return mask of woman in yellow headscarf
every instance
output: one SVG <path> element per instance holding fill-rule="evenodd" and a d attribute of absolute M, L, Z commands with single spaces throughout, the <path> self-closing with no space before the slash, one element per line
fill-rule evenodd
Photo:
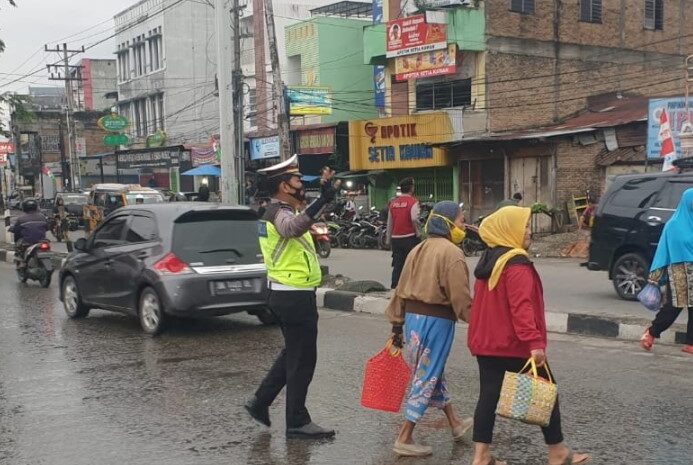
<path fill-rule="evenodd" d="M 527 251 L 531 241 L 529 223 L 531 212 L 529 208 L 506 206 L 485 218 L 479 229 L 480 237 L 489 247 L 482 256 L 475 270 L 476 281 L 468 332 L 468 346 L 472 354 L 477 357 L 480 379 L 480 392 L 475 413 L 473 439 L 475 446 L 473 465 L 506 465 L 494 459 L 490 452 L 497 406 L 505 371 L 520 372 L 529 357 L 535 358 L 538 366 L 543 367 L 546 360 L 545 352 L 547 340 L 544 312 L 543 290 L 540 278 L 529 258 Z M 590 457 L 584 454 L 573 454 L 563 441 L 559 405 L 556 401 L 549 425 L 542 429 L 548 449 L 548 465 L 565 465 L 586 463 Z"/>

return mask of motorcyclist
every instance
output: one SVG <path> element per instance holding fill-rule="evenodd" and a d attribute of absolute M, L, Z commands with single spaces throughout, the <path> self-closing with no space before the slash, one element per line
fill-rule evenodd
<path fill-rule="evenodd" d="M 46 239 L 46 234 L 49 229 L 48 221 L 44 215 L 38 211 L 38 204 L 35 199 L 29 198 L 23 202 L 22 207 L 24 212 L 10 228 L 10 232 L 14 234 L 16 250 L 23 256 L 24 252 L 28 247 Z"/>

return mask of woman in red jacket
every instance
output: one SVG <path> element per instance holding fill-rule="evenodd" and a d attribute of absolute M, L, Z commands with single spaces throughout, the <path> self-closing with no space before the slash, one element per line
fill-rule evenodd
<path fill-rule="evenodd" d="M 541 368 L 546 362 L 545 352 L 547 340 L 542 286 L 540 278 L 528 256 L 527 250 L 530 244 L 530 234 L 529 223 L 531 212 L 529 208 L 511 206 L 500 209 L 484 219 L 479 229 L 480 236 L 489 247 L 482 256 L 475 270 L 476 281 L 468 333 L 468 346 L 472 354 L 477 357 L 480 379 L 480 392 L 475 413 L 473 439 L 475 446 L 473 465 L 506 465 L 494 459 L 490 452 L 497 405 L 505 371 L 519 372 L 531 356 Z M 548 448 L 548 465 L 582 464 L 589 460 L 589 456 L 584 454 L 573 454 L 563 441 L 559 405 L 556 401 L 549 425 L 542 429 Z"/>

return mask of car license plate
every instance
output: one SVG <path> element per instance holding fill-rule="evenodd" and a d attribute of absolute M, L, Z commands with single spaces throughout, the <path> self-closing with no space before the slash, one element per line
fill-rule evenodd
<path fill-rule="evenodd" d="M 240 279 L 238 280 L 233 280 L 215 281 L 211 282 L 211 291 L 213 295 L 225 295 L 253 291 L 255 288 L 255 279 Z"/>

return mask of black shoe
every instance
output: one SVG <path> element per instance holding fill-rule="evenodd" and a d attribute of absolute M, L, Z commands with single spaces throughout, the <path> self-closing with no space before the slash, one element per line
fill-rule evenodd
<path fill-rule="evenodd" d="M 335 431 L 331 429 L 325 429 L 312 422 L 311 422 L 301 427 L 295 428 L 287 428 L 286 433 L 289 438 L 317 439 L 322 438 L 329 438 L 334 437 Z"/>
<path fill-rule="evenodd" d="M 254 397 L 246 403 L 244 407 L 253 419 L 262 424 L 270 428 L 271 424 L 269 414 L 269 408 L 266 406 L 261 406 L 258 402 L 256 397 Z"/>

